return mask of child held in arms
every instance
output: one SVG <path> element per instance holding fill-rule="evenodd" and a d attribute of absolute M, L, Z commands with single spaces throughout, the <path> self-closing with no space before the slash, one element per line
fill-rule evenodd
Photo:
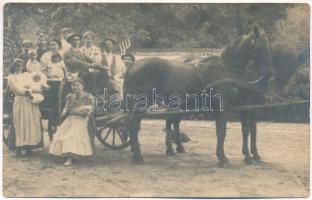
<path fill-rule="evenodd" d="M 27 91 L 26 90 L 26 95 L 31 102 L 37 104 L 43 101 L 44 99 L 44 98 L 43 94 L 44 90 L 48 90 L 50 87 L 47 83 L 47 77 L 41 72 L 34 72 L 32 73 L 31 74 L 31 80 L 30 85 L 26 85 L 25 87 Z"/>

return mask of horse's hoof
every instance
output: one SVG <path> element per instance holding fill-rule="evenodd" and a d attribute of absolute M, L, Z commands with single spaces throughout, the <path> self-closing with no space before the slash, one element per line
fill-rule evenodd
<path fill-rule="evenodd" d="M 252 159 L 256 162 L 261 162 L 261 157 L 258 155 L 253 155 Z"/>
<path fill-rule="evenodd" d="M 166 153 L 166 155 L 169 156 L 175 156 L 176 155 L 174 151 L 172 150 L 168 150 L 167 148 Z"/>
<path fill-rule="evenodd" d="M 226 168 L 230 166 L 230 163 L 228 159 L 226 158 L 221 160 L 220 159 L 218 166 L 222 168 Z"/>
<path fill-rule="evenodd" d="M 132 162 L 135 164 L 140 164 L 144 163 L 144 160 L 142 156 L 137 156 L 139 157 L 133 157 Z"/>
<path fill-rule="evenodd" d="M 251 157 L 249 156 L 250 157 L 245 157 L 244 159 L 244 163 L 247 165 L 249 165 L 253 163 L 253 161 Z"/>
<path fill-rule="evenodd" d="M 177 153 L 186 153 L 185 149 L 182 147 L 177 147 L 176 149 Z"/>

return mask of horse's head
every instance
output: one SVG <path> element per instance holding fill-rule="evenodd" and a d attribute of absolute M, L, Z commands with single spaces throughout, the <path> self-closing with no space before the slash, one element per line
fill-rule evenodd
<path fill-rule="evenodd" d="M 261 29 L 259 25 L 255 24 L 253 25 L 253 29 L 249 34 L 249 38 L 247 41 L 251 58 L 254 62 L 255 71 L 256 70 L 260 72 L 265 76 L 267 76 L 269 72 L 273 65 L 271 53 L 271 49 L 267 38 L 265 34 L 264 30 Z"/>
<path fill-rule="evenodd" d="M 242 74 L 246 73 L 246 76 L 252 78 L 247 73 L 249 71 L 254 72 L 253 74 L 258 77 L 268 77 L 273 64 L 272 62 L 271 51 L 270 45 L 263 29 L 257 24 L 253 24 L 252 29 L 249 34 L 243 36 L 237 39 L 231 44 L 226 47 L 222 53 L 222 59 L 225 65 L 233 70 L 241 71 Z"/>

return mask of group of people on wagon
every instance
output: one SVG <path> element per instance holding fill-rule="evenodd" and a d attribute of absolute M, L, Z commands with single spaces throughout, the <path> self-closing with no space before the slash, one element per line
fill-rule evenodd
<path fill-rule="evenodd" d="M 87 31 L 82 35 L 73 31 L 69 28 L 63 28 L 61 32 L 60 38 L 54 38 L 49 41 L 47 35 L 43 34 L 39 34 L 36 47 L 35 49 L 32 41 L 28 40 L 23 41 L 23 52 L 13 61 L 11 69 L 11 74 L 7 77 L 9 89 L 14 95 L 12 118 L 12 127 L 8 138 L 9 150 L 15 150 L 17 156 L 25 155 L 27 156 L 32 155 L 32 149 L 43 147 L 43 130 L 39 105 L 44 99 L 43 92 L 49 89 L 48 80 L 53 80 L 62 81 L 65 79 L 70 81 L 72 91 L 66 98 L 66 104 L 61 117 L 65 119 L 60 125 L 54 136 L 49 148 L 49 153 L 53 155 L 61 156 L 66 158 L 64 165 L 71 165 L 73 158 L 89 157 L 93 155 L 93 141 L 89 134 L 88 127 L 88 120 L 93 110 L 93 96 L 100 92 L 103 86 L 103 77 L 113 80 L 114 88 L 121 93 L 122 91 L 123 78 L 126 68 L 132 66 L 136 58 L 131 54 L 127 54 L 120 56 L 114 53 L 114 48 L 115 40 L 105 38 L 102 42 L 99 49 L 95 44 L 95 34 L 91 31 Z M 102 76 L 104 72 L 107 76 Z"/>

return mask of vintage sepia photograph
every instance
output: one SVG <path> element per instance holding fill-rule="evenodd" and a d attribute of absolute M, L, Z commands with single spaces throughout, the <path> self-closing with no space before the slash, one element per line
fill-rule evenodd
<path fill-rule="evenodd" d="M 153 3 L 142 2 L 130 3 L 90 3 L 84 2 L 68 3 L 30 2 L 1 2 L 3 14 L 3 53 L 2 100 L 3 104 L 2 125 L 2 195 L 7 198 L 28 197 L 74 197 L 187 198 L 309 198 L 310 191 L 310 5 L 306 3 Z"/>

